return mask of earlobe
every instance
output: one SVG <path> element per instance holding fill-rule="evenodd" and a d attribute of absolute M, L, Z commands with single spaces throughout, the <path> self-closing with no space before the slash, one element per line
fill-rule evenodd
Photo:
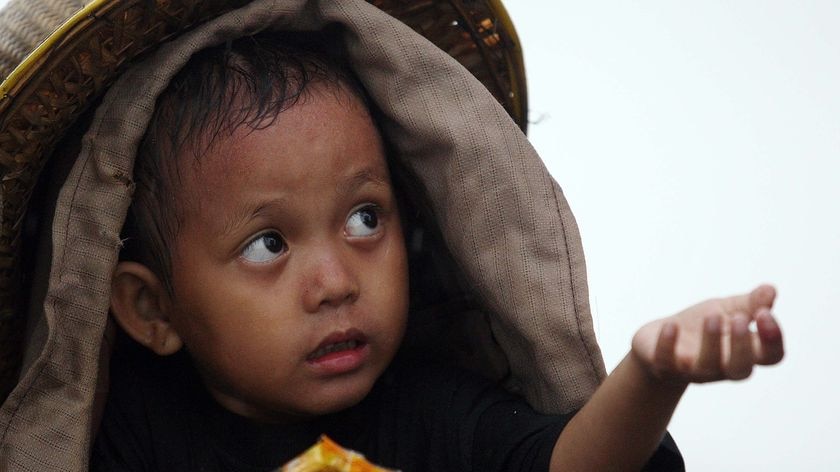
<path fill-rule="evenodd" d="M 183 344 L 181 338 L 170 323 L 169 314 L 169 295 L 159 278 L 145 265 L 134 262 L 119 262 L 114 272 L 111 287 L 111 312 L 119 325 L 130 337 L 159 355 L 169 355 L 179 351 Z"/>

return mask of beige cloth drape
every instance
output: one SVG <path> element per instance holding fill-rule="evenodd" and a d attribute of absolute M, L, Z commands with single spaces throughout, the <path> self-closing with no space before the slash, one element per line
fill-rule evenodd
<path fill-rule="evenodd" d="M 0 411 L 0 470 L 83 470 L 86 466 L 103 335 L 106 325 L 111 272 L 117 260 L 120 232 L 132 194 L 131 175 L 135 152 L 159 92 L 195 50 L 265 28 L 318 29 L 331 22 L 345 25 L 344 39 L 356 72 L 385 116 L 382 128 L 399 155 L 426 185 L 446 241 L 470 285 L 487 309 L 490 330 L 512 371 L 505 387 L 519 392 L 540 411 L 563 412 L 580 407 L 604 376 L 603 362 L 592 331 L 583 254 L 576 223 L 562 193 L 523 134 L 484 87 L 454 60 L 399 22 L 362 0 L 257 0 L 179 38 L 124 74 L 103 100 L 83 141 L 82 150 L 60 193 L 52 227 L 52 260 L 43 307 L 45 344 Z"/>

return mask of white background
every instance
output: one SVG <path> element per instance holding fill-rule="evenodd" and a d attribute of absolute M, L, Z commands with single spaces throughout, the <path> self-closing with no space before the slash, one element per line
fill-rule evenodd
<path fill-rule="evenodd" d="M 750 380 L 690 387 L 670 426 L 691 470 L 840 471 L 840 384 L 836 370 L 840 359 L 840 61 L 840 1 L 587 1 L 505 0 L 524 47 L 530 98 L 530 138 L 565 192 L 579 223 L 587 258 L 594 321 L 608 371 L 626 354 L 633 332 L 647 320 L 670 314 L 701 299 L 743 291 L 768 280 L 780 290 L 776 311 L 786 335 L 787 355 L 781 366 L 756 370 Z"/>
<path fill-rule="evenodd" d="M 781 291 L 776 310 L 786 333 L 788 353 L 781 366 L 758 370 L 749 381 L 691 387 L 670 425 L 691 470 L 840 471 L 838 359 L 840 334 L 840 133 L 840 3 L 831 1 L 610 1 L 506 0 L 524 46 L 531 105 L 530 137 L 568 197 L 580 225 L 587 257 L 594 321 L 608 369 L 612 369 L 626 352 L 633 333 L 644 321 L 669 314 L 700 299 L 745 290 L 762 281 L 772 281 Z"/>

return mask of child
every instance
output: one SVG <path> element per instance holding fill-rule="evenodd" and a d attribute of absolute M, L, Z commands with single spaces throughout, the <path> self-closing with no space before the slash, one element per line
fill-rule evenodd
<path fill-rule="evenodd" d="M 0 154 L 3 245 L 1 335 L 8 334 L 10 287 L 31 287 L 21 298 L 29 311 L 21 375 L 8 387 L 5 365 L 2 388 L 13 389 L 0 408 L 0 470 L 84 470 L 93 445 L 93 466 L 100 469 L 269 470 L 299 453 L 323 433 L 385 465 L 410 470 L 475 470 L 639 468 L 653 453 L 648 468 L 675 471 L 682 463 L 667 437 L 657 448 L 668 417 L 687 382 L 744 376 L 753 364 L 777 362 L 782 353 L 780 332 L 767 313 L 775 294 L 764 286 L 750 295 L 703 304 L 641 329 L 627 358 L 593 397 L 605 374 L 589 316 L 584 259 L 574 219 L 559 188 L 497 98 L 523 119 L 524 93 L 515 55 L 506 54 L 516 42 L 494 2 L 355 0 L 96 1 L 85 5 L 65 26 L 38 27 L 51 9 L 33 0 L 11 0 L 18 10 L 0 16 L 11 38 L 48 33 L 49 41 L 26 60 L 19 54 L 1 64 L 22 64 L 4 83 L 0 106 Z M 308 49 L 308 39 L 285 53 L 264 31 L 326 30 L 340 36 L 340 54 L 350 65 L 334 64 L 332 47 Z M 213 54 L 234 58 L 233 69 L 213 69 Z M 111 320 L 123 326 L 112 357 Z M 16 238 L 32 258 L 16 263 Z M 64 18 L 82 2 L 69 0 L 56 17 Z M 407 23 L 437 42 L 450 56 L 407 27 Z M 747 319 L 756 319 L 758 333 L 745 333 Z M 13 40 L 6 52 L 32 51 Z M 107 410 L 100 422 L 101 400 L 109 389 Z M 17 13 L 27 7 L 32 15 L 26 23 Z"/>
<path fill-rule="evenodd" d="M 770 312 L 776 292 L 764 285 L 747 294 L 708 301 L 642 327 L 633 339 L 631 351 L 576 415 L 537 415 L 525 402 L 478 377 L 423 360 L 415 353 L 399 351 L 409 318 L 409 293 L 422 295 L 427 286 L 410 289 L 408 243 L 418 223 L 434 236 L 434 222 L 414 216 L 425 213 L 422 195 L 405 193 L 411 177 L 388 152 L 361 86 L 328 52 L 316 35 L 279 35 L 275 33 L 247 37 L 198 53 L 174 79 L 160 100 L 141 146 L 135 171 L 136 192 L 126 250 L 113 275 L 110 311 L 128 336 L 161 358 L 156 359 L 122 345 L 112 366 L 112 392 L 93 454 L 94 470 L 268 470 L 290 460 L 324 433 L 382 465 L 409 470 L 626 470 L 682 468 L 678 455 L 659 445 L 672 412 L 688 383 L 746 378 L 755 364 L 774 364 L 783 358 L 781 332 Z"/>

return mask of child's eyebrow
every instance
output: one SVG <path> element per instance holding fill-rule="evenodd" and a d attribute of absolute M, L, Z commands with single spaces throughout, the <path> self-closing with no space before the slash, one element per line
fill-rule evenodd
<path fill-rule="evenodd" d="M 223 236 L 234 234 L 241 228 L 251 221 L 265 213 L 271 208 L 281 208 L 287 205 L 287 200 L 284 198 L 274 198 L 267 200 L 262 200 L 252 206 L 243 207 L 241 211 L 236 211 L 234 215 L 224 220 L 220 235 Z"/>
<path fill-rule="evenodd" d="M 336 191 L 339 196 L 349 196 L 355 193 L 366 185 L 371 184 L 378 186 L 389 186 L 389 179 L 384 175 L 382 170 L 377 168 L 365 168 L 353 174 L 343 182 L 339 186 Z"/>
<path fill-rule="evenodd" d="M 385 169 L 370 167 L 357 171 L 336 185 L 335 192 L 339 200 L 350 198 L 366 186 L 371 185 L 378 188 L 389 188 L 390 184 Z M 236 216 L 226 218 L 221 229 L 221 235 L 225 236 L 236 233 L 238 229 L 255 219 L 268 212 L 273 208 L 281 208 L 288 205 L 288 200 L 282 196 L 270 199 L 262 200 L 253 205 L 236 212 Z"/>

